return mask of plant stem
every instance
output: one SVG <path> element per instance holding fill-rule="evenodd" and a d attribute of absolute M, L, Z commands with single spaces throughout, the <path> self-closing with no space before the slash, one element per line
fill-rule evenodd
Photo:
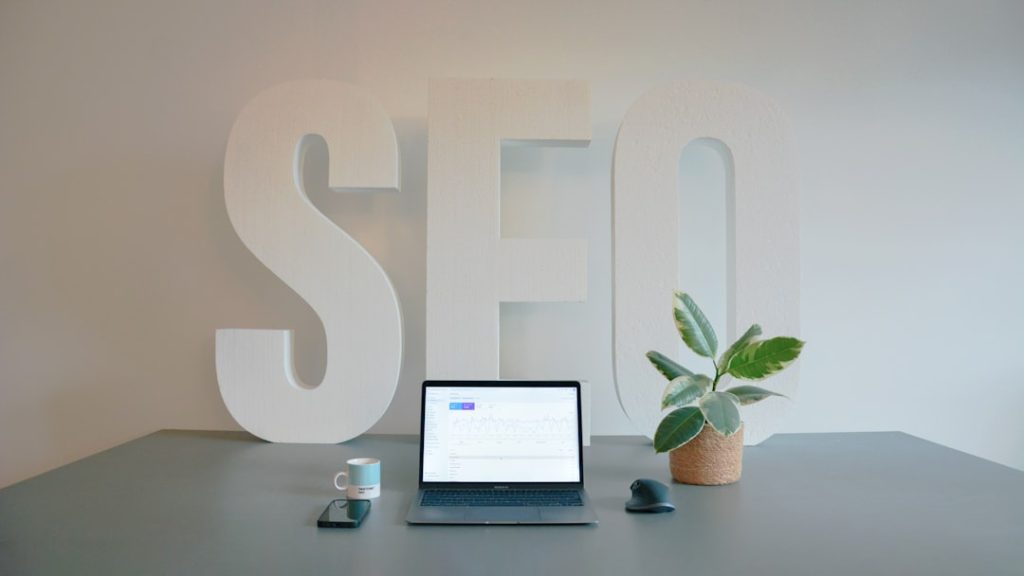
<path fill-rule="evenodd" d="M 712 387 L 712 391 L 715 391 L 717 387 L 717 384 L 721 376 L 717 363 L 712 357 L 712 362 L 715 368 L 715 377 L 713 381 Z"/>

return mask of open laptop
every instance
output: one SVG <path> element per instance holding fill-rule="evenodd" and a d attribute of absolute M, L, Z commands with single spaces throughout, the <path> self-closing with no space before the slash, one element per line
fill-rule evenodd
<path fill-rule="evenodd" d="M 580 382 L 440 381 L 427 381 L 423 383 L 421 417 L 419 491 L 407 515 L 407 522 L 414 524 L 592 524 L 598 521 L 583 487 L 583 463 Z"/>

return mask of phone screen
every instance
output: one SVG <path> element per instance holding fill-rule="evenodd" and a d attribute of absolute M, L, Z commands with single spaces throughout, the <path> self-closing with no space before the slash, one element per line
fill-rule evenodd
<path fill-rule="evenodd" d="M 371 501 L 367 500 L 352 500 L 338 499 L 330 502 L 318 520 L 317 525 L 321 527 L 346 528 L 354 528 L 359 526 L 370 510 Z"/>

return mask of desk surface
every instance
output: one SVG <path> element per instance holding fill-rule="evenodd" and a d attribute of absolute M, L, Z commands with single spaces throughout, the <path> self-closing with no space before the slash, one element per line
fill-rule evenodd
<path fill-rule="evenodd" d="M 743 480 L 729 487 L 671 486 L 676 513 L 634 516 L 623 511 L 629 483 L 638 476 L 670 481 L 666 455 L 656 456 L 643 438 L 598 436 L 585 454 L 586 484 L 601 520 L 597 527 L 407 526 L 403 520 L 416 486 L 418 443 L 414 436 L 367 436 L 339 445 L 270 445 L 241 432 L 162 431 L 0 490 L 0 574 L 421 574 L 730 574 L 833 574 L 1024 574 L 1024 473 L 899 433 L 777 435 L 760 446 L 746 449 Z M 382 459 L 383 494 L 359 530 L 317 529 L 315 519 L 336 493 L 330 480 L 345 458 L 376 455 Z"/>

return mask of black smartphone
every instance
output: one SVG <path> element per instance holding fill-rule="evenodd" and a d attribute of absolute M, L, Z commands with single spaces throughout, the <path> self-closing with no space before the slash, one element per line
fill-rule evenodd
<path fill-rule="evenodd" d="M 341 528 L 357 528 L 369 512 L 371 502 L 367 500 L 353 500 L 337 499 L 330 502 L 319 518 L 317 523 L 318 527 Z"/>

